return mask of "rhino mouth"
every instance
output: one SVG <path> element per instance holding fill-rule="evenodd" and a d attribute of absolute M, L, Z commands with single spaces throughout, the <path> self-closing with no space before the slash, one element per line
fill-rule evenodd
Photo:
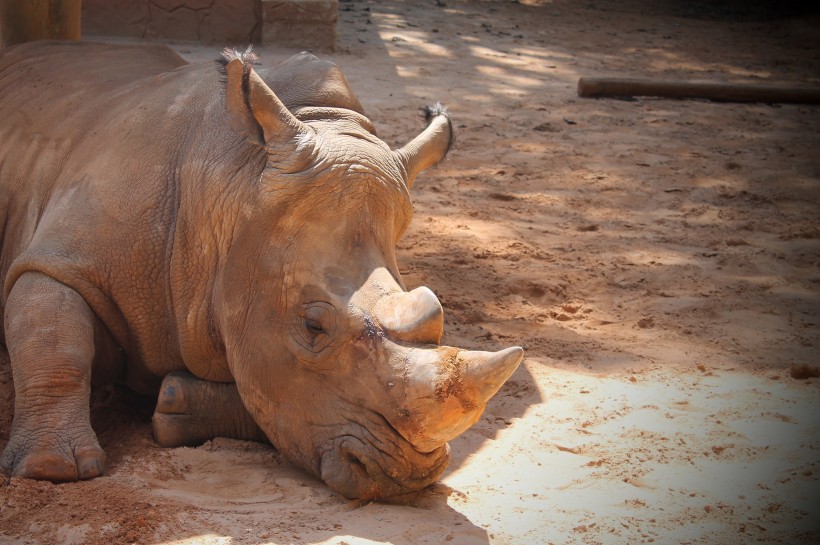
<path fill-rule="evenodd" d="M 416 492 L 434 483 L 445 470 L 450 458 L 450 448 L 446 443 L 429 452 L 420 452 L 399 433 L 383 416 L 373 413 L 367 426 L 356 424 L 357 431 L 338 436 L 326 444 L 320 457 L 319 476 L 329 487 L 347 498 L 370 499 L 386 498 Z"/>

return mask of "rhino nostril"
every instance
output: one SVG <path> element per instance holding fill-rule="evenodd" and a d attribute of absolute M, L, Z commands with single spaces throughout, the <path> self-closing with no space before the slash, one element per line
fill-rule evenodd
<path fill-rule="evenodd" d="M 360 458 L 353 454 L 348 453 L 346 457 L 348 463 L 355 468 L 359 469 L 361 471 L 366 473 L 367 471 L 366 465 L 362 462 Z"/>

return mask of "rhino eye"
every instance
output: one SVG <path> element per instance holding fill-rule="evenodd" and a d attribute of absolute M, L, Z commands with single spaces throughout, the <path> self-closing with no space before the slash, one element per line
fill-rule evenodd
<path fill-rule="evenodd" d="M 313 338 L 308 340 L 312 345 L 317 341 L 317 337 L 328 335 L 332 332 L 333 317 L 332 308 L 328 304 L 315 303 L 310 305 L 304 310 L 303 319 L 303 326 L 308 336 Z"/>
<path fill-rule="evenodd" d="M 323 301 L 313 301 L 302 305 L 295 313 L 289 327 L 291 339 L 295 342 L 291 345 L 294 356 L 304 364 L 320 370 L 327 370 L 334 367 L 336 359 L 324 357 L 325 350 L 333 346 L 340 329 L 339 318 L 337 310 L 331 303 Z"/>
<path fill-rule="evenodd" d="M 325 331 L 321 323 L 315 319 L 307 318 L 305 321 L 305 327 L 310 333 L 314 335 L 318 335 L 324 333 Z"/>

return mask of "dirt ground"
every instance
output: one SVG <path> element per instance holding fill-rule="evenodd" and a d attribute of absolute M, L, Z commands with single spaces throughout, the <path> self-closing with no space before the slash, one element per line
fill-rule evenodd
<path fill-rule="evenodd" d="M 706 101 L 580 99 L 575 92 L 578 76 L 617 76 L 820 85 L 820 16 L 775 7 L 778 2 L 590 0 L 402 2 L 341 1 L 339 51 L 325 56 L 340 64 L 385 141 L 399 147 L 420 129 L 416 108 L 438 101 L 448 105 L 459 131 L 457 146 L 445 163 L 421 176 L 414 189 L 415 219 L 398 252 L 407 286 L 427 285 L 439 295 L 446 312 L 445 343 L 491 350 L 517 344 L 526 347 L 526 359 L 474 427 L 452 443 L 453 459 L 441 482 L 404 505 L 345 501 L 262 445 L 218 439 L 198 448 L 161 449 L 151 441 L 148 407 L 118 388 L 95 392 L 94 424 L 109 458 L 108 475 L 91 482 L 57 485 L 13 479 L 0 485 L 0 543 L 415 544 L 679 543 L 683 544 L 820 543 L 820 384 L 816 367 L 820 361 L 820 110 L 817 106 L 713 103 Z M 8 439 L 13 393 L 7 357 L 0 362 L 0 449 Z M 220 48 L 174 44 L 189 60 L 213 60 Z M 295 52 L 267 47 L 258 49 L 263 64 L 272 65 Z"/>

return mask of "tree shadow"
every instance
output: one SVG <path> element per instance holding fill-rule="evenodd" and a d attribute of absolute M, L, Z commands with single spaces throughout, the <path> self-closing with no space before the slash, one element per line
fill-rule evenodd
<path fill-rule="evenodd" d="M 814 109 L 797 106 L 742 105 L 653 100 L 619 101 L 578 99 L 574 93 L 579 74 L 670 77 L 683 72 L 711 78 L 745 81 L 817 81 L 820 69 L 820 35 L 809 35 L 813 19 L 798 18 L 819 11 L 769 1 L 704 3 L 620 1 L 576 2 L 535 0 L 515 3 L 446 1 L 422 10 L 409 10 L 405 3 L 345 2 L 340 36 L 348 51 L 336 58 L 377 122 L 403 115 L 404 103 L 441 100 L 449 105 L 459 130 L 458 145 L 450 159 L 421 178 L 414 190 L 416 220 L 399 246 L 400 265 L 410 285 L 431 285 L 447 311 L 447 342 L 476 346 L 509 342 L 526 345 L 528 357 L 548 362 L 566 358 L 571 343 L 591 344 L 591 349 L 608 352 L 603 326 L 628 320 L 639 334 L 652 333 L 639 316 L 598 305 L 595 296 L 605 289 L 624 304 L 646 292 L 666 293 L 665 330 L 691 336 L 691 325 L 677 319 L 687 311 L 710 313 L 709 296 L 687 299 L 700 283 L 717 290 L 751 288 L 776 308 L 795 293 L 766 293 L 778 267 L 770 261 L 779 252 L 798 270 L 809 271 L 816 246 L 815 214 L 817 163 L 812 154 Z M 411 123 L 390 123 L 381 137 L 399 146 L 414 134 Z M 690 127 L 723 136 L 722 148 L 705 148 Z M 579 253 L 599 254 L 599 271 L 576 270 Z M 788 173 L 776 182 L 754 169 L 775 161 Z M 580 173 L 589 179 L 589 187 L 568 189 L 562 180 Z M 802 282 L 808 308 L 816 298 L 816 283 Z M 584 148 L 587 143 L 607 143 L 608 151 L 592 155 Z M 680 146 L 665 149 L 656 143 L 680 133 Z M 595 369 L 607 370 L 617 356 L 595 362 Z M 671 225 L 681 234 L 673 240 L 661 232 Z M 381 57 L 385 63 L 357 62 L 357 57 Z M 687 280 L 676 288 L 671 280 L 683 274 Z M 398 76 L 400 86 L 379 87 Z M 600 254 L 600 240 L 610 241 L 605 254 Z M 532 325 L 522 338 L 520 321 Z M 650 268 L 653 281 L 640 280 Z M 492 292 L 491 301 L 474 294 Z M 801 341 L 810 345 L 813 331 Z M 436 71 L 426 62 L 435 57 Z"/>

